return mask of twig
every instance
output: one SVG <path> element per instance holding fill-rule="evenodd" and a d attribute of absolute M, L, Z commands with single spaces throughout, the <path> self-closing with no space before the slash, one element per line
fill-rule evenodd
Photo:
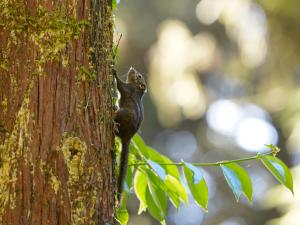
<path fill-rule="evenodd" d="M 121 33 L 119 38 L 117 44 L 113 53 L 113 61 L 115 61 L 115 56 L 116 58 L 117 51 L 120 41 L 122 37 L 122 33 Z"/>
<path fill-rule="evenodd" d="M 259 156 L 263 154 L 259 153 L 258 154 L 254 156 L 237 159 L 231 160 L 227 160 L 210 163 L 189 163 L 195 166 L 220 166 L 226 164 L 241 162 L 255 160 L 259 159 L 262 156 Z M 184 166 L 185 163 L 184 162 L 172 163 L 163 163 L 155 162 L 159 164 L 159 165 L 170 166 Z M 145 162 L 141 162 L 137 163 L 129 164 L 129 166 L 134 166 L 147 165 L 147 163 Z M 263 155 L 271 155 L 274 153 L 272 152 L 268 152 L 270 153 L 266 153 Z"/>

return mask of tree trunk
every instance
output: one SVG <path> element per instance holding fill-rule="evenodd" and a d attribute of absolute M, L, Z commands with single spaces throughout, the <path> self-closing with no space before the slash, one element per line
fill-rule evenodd
<path fill-rule="evenodd" d="M 69 224 L 113 224 L 114 200 L 114 165 L 112 119 L 111 82 L 109 66 L 112 60 L 112 44 L 113 30 L 111 14 L 111 0 L 54 0 L 5 0 L 0 2 L 0 224 L 10 225 Z"/>

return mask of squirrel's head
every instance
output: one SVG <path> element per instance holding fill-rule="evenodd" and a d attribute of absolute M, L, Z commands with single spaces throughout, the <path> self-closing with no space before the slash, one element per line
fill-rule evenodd
<path fill-rule="evenodd" d="M 136 70 L 132 67 L 130 67 L 130 68 L 127 75 L 127 82 L 135 85 L 137 89 L 143 92 L 147 92 L 147 89 L 145 80 L 142 74 L 141 74 Z"/>

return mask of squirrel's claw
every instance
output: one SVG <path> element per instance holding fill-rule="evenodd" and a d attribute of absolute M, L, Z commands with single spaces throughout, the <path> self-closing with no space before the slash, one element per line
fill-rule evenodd
<path fill-rule="evenodd" d="M 119 132 L 120 123 L 118 123 L 114 121 L 113 122 L 113 130 L 114 134 L 118 134 Z"/>

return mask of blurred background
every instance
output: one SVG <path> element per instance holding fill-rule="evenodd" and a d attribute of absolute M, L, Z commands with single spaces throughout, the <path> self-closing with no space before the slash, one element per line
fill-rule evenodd
<path fill-rule="evenodd" d="M 156 0 L 121 0 L 115 15 L 116 24 L 115 31 L 115 43 L 123 35 L 119 45 L 120 55 L 117 66 L 120 74 L 125 74 L 131 65 L 145 75 L 148 83 L 148 92 L 144 99 L 145 117 L 140 133 L 148 144 L 175 161 L 184 160 L 190 162 L 210 162 L 247 156 L 266 151 L 265 144 L 277 144 L 281 149 L 279 156 L 293 171 L 295 196 L 279 185 L 272 176 L 256 162 L 242 164 L 250 174 L 254 190 L 253 203 L 249 204 L 244 197 L 237 203 L 219 168 L 204 168 L 210 199 L 206 213 L 191 200 L 188 208 L 183 207 L 178 211 L 170 205 L 167 224 L 174 225 L 300 225 L 300 138 L 300 0 L 261 0 L 257 1 L 245 0 L 170 0 L 166 1 Z M 137 215 L 138 201 L 132 194 L 128 206 L 131 225 L 153 225 L 158 223 L 147 214 Z"/>

